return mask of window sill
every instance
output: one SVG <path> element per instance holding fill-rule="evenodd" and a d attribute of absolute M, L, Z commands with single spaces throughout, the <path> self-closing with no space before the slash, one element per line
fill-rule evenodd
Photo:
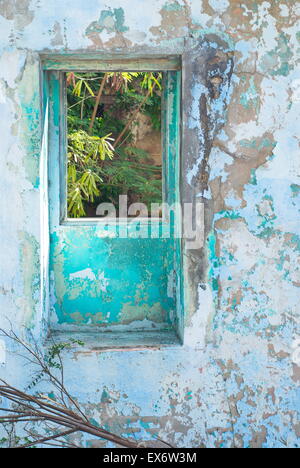
<path fill-rule="evenodd" d="M 100 332 L 96 330 L 90 331 L 56 331 L 51 331 L 51 334 L 46 341 L 46 347 L 52 346 L 54 341 L 55 344 L 69 341 L 70 340 L 79 340 L 83 342 L 84 346 L 79 346 L 76 352 L 82 354 L 93 352 L 116 351 L 124 351 L 158 349 L 169 347 L 177 347 L 182 345 L 181 341 L 173 330 L 151 331 L 136 331 L 127 333 L 121 332 Z"/>

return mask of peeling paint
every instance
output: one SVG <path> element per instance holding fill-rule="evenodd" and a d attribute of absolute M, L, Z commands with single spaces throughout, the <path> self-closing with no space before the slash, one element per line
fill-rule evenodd
<path fill-rule="evenodd" d="M 114 350 L 101 348 L 99 333 L 93 334 L 94 345 L 65 354 L 66 384 L 93 420 L 116 432 L 146 440 L 157 436 L 178 447 L 300 448 L 299 364 L 293 361 L 294 344 L 299 338 L 300 236 L 299 213 L 300 209 L 299 104 L 296 90 L 299 76 L 300 24 L 298 3 L 293 1 L 177 0 L 158 0 L 151 4 L 135 0 L 111 0 L 109 6 L 78 0 L 64 3 L 59 1 L 0 0 L 0 104 L 1 128 L 0 188 L 1 236 L 0 263 L 0 324 L 7 328 L 7 317 L 22 334 L 24 325 L 40 337 L 41 324 L 50 320 L 41 285 L 42 271 L 47 271 L 47 196 L 42 168 L 46 151 L 41 152 L 41 141 L 46 142 L 41 111 L 40 53 L 94 54 L 96 58 L 121 53 L 127 56 L 183 55 L 183 94 L 182 195 L 184 202 L 200 198 L 205 204 L 206 246 L 198 251 L 184 251 L 184 327 L 183 345 L 125 348 L 124 341 Z M 162 331 L 174 320 L 174 267 L 162 258 L 175 247 L 166 241 L 159 249 L 154 240 L 150 250 L 143 245 L 144 239 L 135 239 L 141 248 L 143 258 L 134 259 L 135 251 L 114 244 L 116 234 L 106 239 L 100 229 L 94 229 L 93 244 L 86 247 L 80 261 L 76 255 L 76 246 L 82 245 L 82 231 L 75 237 L 66 231 L 63 239 L 54 239 L 51 269 L 51 320 L 56 327 L 73 324 L 79 331 L 82 324 L 95 327 L 120 320 L 128 333 L 141 325 L 148 333 L 156 327 Z M 7 346 L 4 366 L 0 366 L 0 376 L 24 386 L 28 385 L 22 362 Z M 99 440 L 79 438 L 78 442 L 87 447 L 99 446 Z M 136 263 L 135 276 L 126 271 L 127 262 Z"/>

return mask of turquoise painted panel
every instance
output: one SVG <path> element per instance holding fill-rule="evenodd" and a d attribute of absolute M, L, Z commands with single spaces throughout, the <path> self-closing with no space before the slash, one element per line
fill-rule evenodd
<path fill-rule="evenodd" d="M 56 295 L 55 309 L 59 323 L 109 324 L 128 323 L 145 320 L 160 324 L 170 324 L 170 311 L 174 311 L 176 306 L 171 288 L 168 296 L 168 282 L 173 273 L 174 243 L 172 239 L 123 239 L 115 238 L 111 239 L 98 237 L 97 227 L 86 229 L 79 227 L 66 228 L 53 234 L 51 238 L 51 270 L 54 274 L 55 295 Z"/>

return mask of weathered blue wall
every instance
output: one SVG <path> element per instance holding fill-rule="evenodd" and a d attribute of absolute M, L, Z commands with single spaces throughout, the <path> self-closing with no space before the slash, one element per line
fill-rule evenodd
<path fill-rule="evenodd" d="M 211 109 L 214 114 L 222 113 L 223 127 L 216 125 L 212 140 L 203 153 L 193 132 L 193 122 L 201 126 L 198 103 L 205 91 L 195 84 L 184 104 L 193 118 L 189 123 L 191 133 L 190 148 L 186 140 L 183 158 L 198 145 L 200 150 L 193 153 L 194 164 L 185 166 L 185 197 L 195 190 L 195 181 L 199 172 L 205 175 L 198 189 L 205 195 L 207 210 L 207 245 L 201 255 L 191 254 L 186 272 L 188 304 L 185 346 L 152 350 L 98 352 L 87 349 L 66 355 L 66 380 L 71 390 L 92 416 L 117 432 L 126 424 L 140 438 L 150 438 L 154 433 L 176 445 L 196 447 L 203 443 L 210 447 L 294 447 L 300 444 L 300 392 L 299 331 L 300 167 L 299 144 L 300 86 L 299 56 L 300 46 L 300 8 L 296 1 L 177 0 L 171 1 L 111 0 L 108 8 L 103 1 L 87 0 L 60 1 L 56 0 L 0 0 L 0 115 L 1 119 L 0 196 L 1 229 L 0 326 L 8 328 L 8 317 L 15 330 L 24 333 L 24 325 L 39 336 L 47 309 L 47 272 L 48 234 L 46 218 L 48 200 L 44 189 L 47 176 L 44 155 L 46 140 L 41 128 L 39 53 L 117 51 L 129 53 L 187 53 L 191 43 L 205 44 L 206 37 L 217 38 L 216 48 L 225 43 L 219 54 L 233 57 L 234 65 L 227 108 Z M 19 359 L 8 351 L 0 373 L 13 383 L 26 386 L 27 379 Z"/>

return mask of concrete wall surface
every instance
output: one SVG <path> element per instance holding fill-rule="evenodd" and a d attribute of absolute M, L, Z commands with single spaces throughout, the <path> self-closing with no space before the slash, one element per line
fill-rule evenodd
<path fill-rule="evenodd" d="M 295 0 L 121 0 L 0 0 L 0 327 L 7 329 L 11 327 L 21 336 L 28 337 L 28 331 L 42 343 L 49 306 L 47 264 L 49 241 L 47 226 L 47 166 L 43 149 L 41 59 L 42 55 L 119 56 L 139 57 L 174 55 L 183 57 L 183 96 L 182 195 L 186 200 L 199 195 L 205 203 L 205 246 L 197 251 L 188 251 L 184 265 L 185 336 L 184 345 L 133 349 L 97 350 L 88 347 L 64 352 L 66 385 L 91 418 L 113 431 L 142 440 L 160 437 L 176 447 L 279 448 L 300 447 L 300 336 L 299 332 L 300 168 L 299 130 L 300 106 L 300 4 Z M 0 377 L 24 389 L 32 376 L 10 342 L 6 340 L 6 351 L 0 360 Z M 90 437 L 78 439 L 85 447 L 106 445 Z M 212 80 L 215 63 L 219 66 L 221 88 Z"/>

